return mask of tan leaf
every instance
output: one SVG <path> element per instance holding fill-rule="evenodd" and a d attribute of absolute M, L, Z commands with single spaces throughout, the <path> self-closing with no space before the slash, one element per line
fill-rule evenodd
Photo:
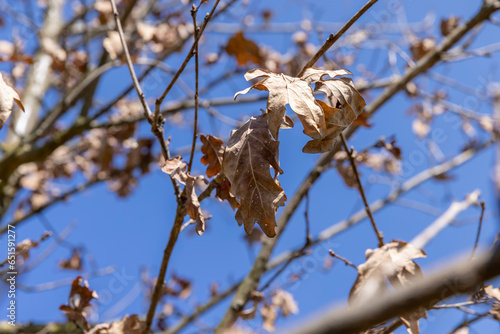
<path fill-rule="evenodd" d="M 323 77 L 327 75 L 331 77 L 332 78 L 339 76 L 348 75 L 352 75 L 352 73 L 348 70 L 344 69 L 336 70 L 324 70 L 313 67 L 309 67 L 311 68 L 307 68 L 303 75 L 301 77 L 302 80 L 304 80 L 310 84 L 316 82 L 321 81 Z"/>
<path fill-rule="evenodd" d="M 130 316 L 126 315 L 119 321 L 112 323 L 107 330 L 106 334 L 142 334 L 146 328 L 146 322 L 139 319 L 138 315 L 135 314 Z"/>
<path fill-rule="evenodd" d="M 109 31 L 108 33 L 108 37 L 104 38 L 102 43 L 104 48 L 109 54 L 110 58 L 113 60 L 123 53 L 123 48 L 119 33 L 116 31 Z"/>
<path fill-rule="evenodd" d="M 358 276 L 351 290 L 349 297 L 349 303 L 362 303 L 367 302 L 378 295 L 386 289 L 386 279 L 388 279 L 395 288 L 398 288 L 411 286 L 412 281 L 423 276 L 420 267 L 412 260 L 416 258 L 426 257 L 425 252 L 412 246 L 413 245 L 400 241 L 393 241 L 380 248 L 373 250 L 369 249 L 366 253 L 367 261 L 358 266 Z M 427 317 L 423 308 L 409 314 L 401 314 L 400 318 L 407 328 L 410 334 L 419 334 L 419 326 L 418 319 Z"/>
<path fill-rule="evenodd" d="M 201 159 L 201 163 L 204 165 L 208 165 L 206 172 L 207 177 L 209 178 L 216 175 L 221 171 L 222 167 L 222 159 L 224 154 L 224 150 L 223 141 L 213 136 L 209 135 L 207 136 L 201 135 L 200 139 L 203 145 L 202 144 L 201 150 L 204 155 Z"/>
<path fill-rule="evenodd" d="M 394 241 L 374 250 L 369 249 L 366 253 L 367 261 L 358 266 L 358 276 L 351 290 L 349 298 L 351 302 L 365 301 L 371 298 L 385 288 L 385 279 L 388 278 L 394 286 L 398 280 L 400 284 L 404 284 L 408 279 L 407 274 L 415 276 L 422 272 L 416 263 L 411 260 L 426 256 L 423 251 L 401 241 Z"/>
<path fill-rule="evenodd" d="M 413 58 L 417 61 L 424 57 L 425 55 L 434 50 L 436 45 L 436 41 L 432 38 L 425 38 L 421 40 L 415 37 L 414 37 L 412 41 L 411 40 L 410 50 Z"/>
<path fill-rule="evenodd" d="M 3 126 L 10 115 L 13 109 L 14 101 L 24 112 L 24 107 L 21 102 L 21 99 L 19 95 L 16 90 L 5 82 L 1 73 L 0 74 L 0 130 Z"/>
<path fill-rule="evenodd" d="M 258 65 L 263 65 L 264 60 L 259 47 L 255 42 L 244 37 L 243 32 L 239 31 L 229 39 L 227 44 L 225 48 L 226 53 L 229 55 L 235 56 L 238 65 L 246 66 L 248 62 L 252 62 Z"/>
<path fill-rule="evenodd" d="M 205 217 L 202 212 L 200 206 L 199 202 L 198 197 L 195 192 L 195 188 L 194 186 L 196 181 L 198 177 L 193 177 L 189 175 L 186 180 L 186 185 L 185 187 L 187 199 L 186 206 L 186 212 L 190 218 L 196 221 L 196 231 L 198 235 L 202 235 L 205 230 Z"/>
<path fill-rule="evenodd" d="M 498 301 L 500 302 L 500 287 L 494 288 L 490 285 L 489 285 L 485 287 L 484 290 L 490 297 L 494 298 Z"/>
<path fill-rule="evenodd" d="M 414 133 L 420 138 L 422 138 L 426 136 L 429 132 L 430 131 L 430 127 L 429 123 L 424 120 L 420 117 L 416 117 L 418 118 L 415 118 L 412 124 L 412 128 Z"/>
<path fill-rule="evenodd" d="M 355 119 L 362 113 L 366 103 L 360 93 L 354 88 L 352 80 L 347 78 L 333 79 L 316 82 L 316 91 L 324 92 L 327 96 L 331 104 L 336 106 L 340 104 L 340 108 L 334 108 L 323 102 L 318 102 L 323 111 L 325 120 L 326 127 L 325 136 L 319 139 L 315 138 L 307 143 L 303 148 L 303 152 L 308 153 L 320 153 L 332 150 L 335 143 L 335 138 L 347 127 L 352 124 Z"/>
<path fill-rule="evenodd" d="M 177 156 L 175 157 L 170 159 L 165 162 L 161 168 L 162 171 L 168 174 L 174 179 L 175 179 L 180 182 L 180 183 L 185 184 L 187 177 L 187 170 L 186 172 L 187 164 L 182 160 L 182 156 Z"/>
<path fill-rule="evenodd" d="M 253 117 L 231 135 L 225 152 L 223 162 L 223 171 L 231 185 L 231 192 L 241 204 L 235 217 L 239 225 L 243 224 L 247 234 L 251 233 L 256 221 L 268 237 L 276 236 L 275 227 L 276 223 L 275 216 L 278 207 L 283 206 L 286 198 L 283 190 L 277 181 L 271 177 L 270 166 L 274 169 L 276 173 L 283 173 L 278 162 L 278 156 L 279 142 L 272 139 L 267 126 L 267 115 Z"/>
<path fill-rule="evenodd" d="M 292 314 L 297 314 L 299 311 L 297 304 L 293 297 L 290 293 L 280 289 L 276 291 L 272 298 L 272 303 L 277 306 L 278 306 L 282 313 L 284 317 L 287 317 Z"/>
<path fill-rule="evenodd" d="M 461 18 L 453 16 L 450 16 L 450 17 L 446 19 L 442 19 L 440 25 L 441 34 L 446 37 L 447 36 L 457 27 L 461 20 Z"/>
<path fill-rule="evenodd" d="M 276 140 L 278 137 L 278 131 L 284 120 L 286 109 L 285 105 L 289 104 L 293 111 L 297 114 L 303 125 L 305 134 L 315 139 L 319 139 L 323 138 L 326 128 L 325 122 L 322 110 L 314 98 L 312 89 L 307 82 L 301 79 L 271 72 L 267 70 L 259 69 L 254 69 L 245 74 L 246 81 L 261 77 L 265 78 L 247 89 L 236 93 L 235 98 L 239 95 L 248 93 L 252 89 L 265 90 L 269 91 L 269 95 L 267 103 L 267 109 L 269 130 Z"/>
<path fill-rule="evenodd" d="M 274 331 L 275 329 L 275 322 L 278 316 L 277 311 L 277 306 L 273 305 L 264 305 L 261 309 L 260 313 L 263 318 L 264 322 L 263 323 L 263 328 L 268 331 Z"/>

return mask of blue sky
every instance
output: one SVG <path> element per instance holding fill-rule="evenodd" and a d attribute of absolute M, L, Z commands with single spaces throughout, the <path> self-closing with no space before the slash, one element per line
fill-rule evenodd
<path fill-rule="evenodd" d="M 67 239 L 71 245 L 82 246 L 99 268 L 114 266 L 115 274 L 90 279 L 90 285 L 101 297 L 96 306 L 96 321 L 110 321 L 127 313 L 145 314 L 147 308 L 140 282 L 140 269 L 147 269 L 150 276 L 156 276 L 175 213 L 175 203 L 171 182 L 157 167 L 152 173 L 142 178 L 132 195 L 121 200 L 104 185 L 98 185 L 64 203 L 56 204 L 44 213 L 44 218 L 35 216 L 21 225 L 17 231 L 18 241 L 27 238 L 37 239 L 46 229 L 41 220 L 45 219 L 60 232 L 73 223 L 74 227 Z M 178 306 L 187 311 L 209 299 L 209 285 L 217 281 L 222 290 L 245 275 L 258 251 L 258 246 L 249 250 L 243 239 L 244 230 L 234 220 L 234 213 L 227 204 L 209 198 L 201 207 L 213 214 L 203 237 L 187 231 L 181 233 L 170 263 L 167 278 L 174 273 L 194 282 L 193 294 Z M 321 269 L 329 248 L 357 264 L 363 264 L 365 249 L 377 247 L 376 239 L 369 223 L 365 221 L 319 246 L 313 255 L 295 261 L 285 273 L 306 269 L 306 273 L 291 289 L 301 311 L 289 320 L 278 320 L 278 327 L 298 323 L 329 304 L 345 304 L 357 272 L 337 262 L 327 273 Z M 498 229 L 496 199 L 492 176 L 495 159 L 494 150 L 490 148 L 479 154 L 477 158 L 451 172 L 454 178 L 451 182 L 427 182 L 402 197 L 408 200 L 421 202 L 444 211 L 454 199 L 459 200 L 475 189 L 480 189 L 487 208 L 480 245 L 483 250 L 490 246 Z M 400 92 L 381 108 L 372 120 L 373 127 L 360 129 L 348 142 L 358 149 L 367 147 L 381 137 L 395 136 L 398 144 L 403 150 L 403 160 L 407 161 L 411 154 L 420 154 L 426 158 L 403 175 L 404 180 L 435 163 L 426 148 L 411 130 L 413 117 L 406 114 L 412 103 Z M 274 14 L 271 22 L 345 22 L 363 5 L 365 1 L 316 1 L 310 6 L 303 1 L 252 1 L 247 10 L 237 4 L 219 22 L 238 24 L 237 18 L 256 10 L 271 9 Z M 413 1 L 379 1 L 353 28 L 388 21 L 395 24 L 406 18 L 409 23 L 434 20 L 434 35 L 439 36 L 439 20 L 450 15 L 460 16 L 465 20 L 475 13 L 482 1 Z M 336 169 L 326 171 L 311 190 L 309 211 L 312 236 L 363 208 L 356 189 L 346 188 Z M 468 219 L 467 223 L 447 228 L 425 248 L 428 258 L 416 260 L 426 273 L 438 268 L 460 255 L 468 255 L 473 247 L 477 224 L 474 219 Z M 279 178 L 289 199 L 319 156 L 302 154 L 301 150 L 308 138 L 302 134 L 302 127 L 297 121 L 294 129 L 280 131 L 280 162 L 285 173 Z M 374 215 L 387 241 L 393 239 L 409 241 L 433 221 L 436 217 L 394 203 Z M 64 316 L 57 308 L 68 301 L 69 286 L 36 293 L 19 291 L 19 321 L 64 321 Z M 441 65 L 431 71 L 445 75 L 479 91 L 485 91 L 485 84 L 498 80 L 498 54 L 486 57 Z M 75 277 L 76 273 L 63 271 L 57 268 L 58 261 L 70 256 L 70 249 L 60 247 L 34 270 L 20 277 L 20 284 L 31 286 Z M 382 78 L 392 74 L 386 69 L 387 53 L 384 48 L 362 51 L 355 63 L 349 67 L 355 79 L 362 74 L 363 65 Z M 455 156 L 466 142 L 461 130 L 453 126 L 455 118 L 442 116 L 435 119 L 432 127 L 444 129 L 446 136 L 440 147 L 446 159 Z M 426 76 L 416 82 L 429 91 L 439 88 L 446 89 L 450 101 L 459 105 L 475 107 L 476 112 L 487 114 L 492 112 L 487 103 L 480 95 L 470 98 L 460 91 L 445 87 Z M 301 246 L 305 239 L 304 202 L 294 215 L 278 244 L 275 254 Z M 422 333 L 445 333 L 463 320 L 463 313 L 451 310 L 437 312 L 421 323 Z M 105 101 L 119 92 L 131 82 L 126 67 L 108 72 L 99 87 L 98 97 Z M 361 168 L 363 182 L 370 202 L 388 194 L 392 188 L 386 181 L 391 177 Z M 174 152 L 191 144 L 191 110 L 183 114 L 184 124 L 176 128 L 166 125 L 166 136 L 172 136 L 172 148 Z M 293 48 L 290 34 L 247 33 L 247 37 L 284 53 Z M 224 115 L 239 120 L 258 114 L 265 101 L 241 106 L 225 106 L 217 109 Z M 242 76 L 219 85 L 203 98 L 231 96 L 248 85 Z M 471 49 L 495 43 L 499 27 L 486 23 Z M 227 138 L 231 129 L 228 125 L 218 124 L 213 129 L 204 111 L 201 115 L 200 132 Z M 210 43 L 201 44 L 200 53 L 213 52 L 225 44 L 230 33 L 209 33 Z M 229 298 L 200 319 L 208 324 L 216 324 L 229 304 Z M 480 320 L 471 333 L 495 333 L 499 325 L 490 320 Z M 0 28 L 0 39 L 12 40 L 9 19 L 5 27 Z M 213 70 L 222 71 L 235 66 L 234 60 L 227 58 Z M 151 102 L 159 95 L 160 89 L 145 89 L 146 96 Z M 477 217 L 479 209 L 471 207 L 458 218 Z M 184 51 L 170 59 L 168 65 L 174 68 L 188 50 Z M 204 171 L 197 153 L 193 170 L 200 173 Z M 182 97 L 182 91 L 176 88 L 166 102 Z M 394 14 L 393 8 L 403 2 L 404 10 L 401 15 Z M 288 274 L 275 281 L 275 287 L 285 284 Z M 32 252 L 36 258 L 51 241 Z M 346 54 L 357 52 L 348 45 L 340 50 Z M 169 76 L 157 72 L 158 78 L 168 84 Z M 378 90 L 365 97 L 368 103 L 382 90 Z M 182 78 L 192 85 L 192 70 Z M 404 70 L 404 61 L 398 55 L 397 68 Z M 206 83 L 211 72 L 201 77 L 201 84 Z M 8 70 L 8 65 L 0 64 L 0 70 Z M 0 309 L 6 305 L 4 299 L 0 299 Z M 147 134 L 148 126 L 144 126 L 140 131 Z M 12 216 L 12 211 L 3 222 L 7 223 Z M 399 46 L 408 53 L 408 45 Z M 251 320 L 250 327 L 260 325 Z M 314 31 L 311 38 L 317 45 Z M 86 260 L 86 270 L 92 269 Z M 396 333 L 405 333 L 401 327 Z M 478 130 L 481 139 L 486 137 Z M 196 331 L 193 327 L 185 333 Z"/>

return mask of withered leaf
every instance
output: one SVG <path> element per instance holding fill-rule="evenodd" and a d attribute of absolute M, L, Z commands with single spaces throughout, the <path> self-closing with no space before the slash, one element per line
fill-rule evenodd
<path fill-rule="evenodd" d="M 490 297 L 494 298 L 498 301 L 500 302 L 500 289 L 499 287 L 495 288 L 492 287 L 492 285 L 489 285 L 485 287 L 484 290 Z"/>
<path fill-rule="evenodd" d="M 324 70 L 313 67 L 311 67 L 306 69 L 304 73 L 301 77 L 301 79 L 306 81 L 309 84 L 317 82 L 322 80 L 323 77 L 327 75 L 331 77 L 332 78 L 339 76 L 348 75 L 352 75 L 352 73 L 348 70 L 344 69 L 336 70 Z"/>
<path fill-rule="evenodd" d="M 446 19 L 442 19 L 440 25 L 441 34 L 446 37 L 447 36 L 457 27 L 461 20 L 461 18 L 453 16 L 450 16 L 450 17 Z"/>
<path fill-rule="evenodd" d="M 204 165 L 208 165 L 207 167 L 206 174 L 208 178 L 217 175 L 221 171 L 222 167 L 222 161 L 224 150 L 223 141 L 220 139 L 210 135 L 206 136 L 202 135 L 201 134 L 200 139 L 203 145 L 202 144 L 201 150 L 204 155 L 201 159 L 201 163 Z"/>
<path fill-rule="evenodd" d="M 24 107 L 21 102 L 21 99 L 19 95 L 16 90 L 5 82 L 1 73 L 0 74 L 0 129 L 3 127 L 6 121 L 11 114 L 14 102 L 24 111 Z"/>
<path fill-rule="evenodd" d="M 272 297 L 272 303 L 277 306 L 278 306 L 282 313 L 284 317 L 288 317 L 292 314 L 297 314 L 299 311 L 297 304 L 293 297 L 289 292 L 279 289 L 274 294 Z"/>
<path fill-rule="evenodd" d="M 422 272 L 419 266 L 412 260 L 416 258 L 426 257 L 425 252 L 412 246 L 413 245 L 400 241 L 393 241 L 380 248 L 373 250 L 369 249 L 366 253 L 367 261 L 358 266 L 358 276 L 351 290 L 349 297 L 349 303 L 361 303 L 366 302 L 375 297 L 386 289 L 386 279 L 388 279 L 395 288 L 406 287 L 410 286 L 414 280 L 423 276 Z M 419 328 L 418 319 L 427 317 L 424 308 L 410 314 L 401 314 L 400 318 L 407 328 L 410 334 L 419 334 Z"/>
<path fill-rule="evenodd" d="M 81 325 L 85 328 L 88 328 L 88 324 L 86 318 L 86 313 L 85 309 L 90 306 L 90 300 L 98 298 L 97 293 L 89 289 L 88 282 L 79 275 L 72 283 L 72 285 L 68 300 L 68 305 L 61 305 L 59 309 L 65 313 L 69 321 L 75 321 Z"/>
<path fill-rule="evenodd" d="M 324 115 L 326 127 L 325 136 L 319 139 L 315 138 L 307 143 L 303 149 L 304 153 L 320 153 L 328 151 L 334 148 L 335 138 L 347 127 L 352 124 L 355 119 L 362 113 L 366 103 L 360 93 L 354 88 L 352 80 L 348 78 L 341 78 L 339 79 L 332 79 L 316 82 L 315 90 L 323 92 L 326 94 L 332 106 L 340 104 L 340 108 L 334 108 L 323 102 L 320 102 Z"/>
<path fill-rule="evenodd" d="M 263 328 L 266 330 L 271 332 L 275 330 L 275 323 L 278 316 L 277 310 L 277 306 L 272 304 L 267 306 L 267 304 L 262 307 L 260 312 L 263 319 Z"/>
<path fill-rule="evenodd" d="M 200 207 L 200 203 L 197 196 L 195 192 L 195 183 L 198 177 L 193 177 L 189 175 L 186 179 L 186 185 L 185 187 L 187 199 L 186 206 L 186 212 L 190 218 L 196 221 L 196 231 L 198 235 L 202 235 L 205 230 L 205 217 L 202 212 Z"/>
<path fill-rule="evenodd" d="M 305 134 L 315 139 L 319 139 L 323 138 L 326 128 L 325 122 L 321 108 L 314 98 L 312 89 L 307 82 L 301 79 L 274 73 L 270 71 L 262 69 L 254 69 L 244 74 L 247 81 L 264 76 L 265 78 L 252 86 L 235 94 L 235 99 L 238 95 L 247 93 L 252 89 L 265 90 L 269 91 L 269 95 L 267 103 L 267 109 L 269 130 L 275 139 L 277 139 L 279 129 L 285 118 L 286 106 L 288 103 L 293 111 L 297 114 L 303 125 Z"/>
<path fill-rule="evenodd" d="M 271 176 L 270 166 L 277 172 L 283 173 L 278 162 L 278 154 L 279 142 L 272 139 L 267 126 L 267 115 L 262 115 L 257 117 L 253 117 L 232 134 L 228 142 L 223 161 L 223 171 L 231 185 L 230 191 L 240 203 L 240 207 L 237 212 L 235 217 L 239 225 L 243 224 L 247 234 L 251 233 L 256 221 L 268 237 L 276 236 L 275 227 L 276 223 L 275 216 L 278 207 L 283 206 L 286 198 L 283 190 L 277 181 Z"/>
<path fill-rule="evenodd" d="M 186 170 L 187 164 L 183 161 L 182 156 L 177 156 L 168 160 L 162 165 L 161 170 L 169 175 L 174 179 L 183 184 L 185 184 L 187 177 L 187 172 Z"/>
<path fill-rule="evenodd" d="M 240 205 L 236 199 L 231 193 L 230 191 L 231 185 L 229 181 L 224 176 L 224 180 L 217 186 L 216 191 L 216 196 L 220 201 L 227 200 L 230 204 L 230 205 L 233 210 L 237 209 Z"/>
<path fill-rule="evenodd" d="M 82 260 L 81 253 L 79 249 L 73 249 L 72 254 L 72 255 L 69 259 L 60 261 L 59 263 L 59 267 L 64 269 L 79 270 L 77 271 L 82 270 Z"/>
<path fill-rule="evenodd" d="M 138 315 L 134 314 L 130 316 L 126 315 L 118 322 L 113 322 L 108 329 L 107 334 L 142 334 L 146 328 L 146 322 L 141 320 Z"/>
<path fill-rule="evenodd" d="M 113 60 L 115 59 L 123 53 L 123 48 L 121 40 L 118 32 L 116 31 L 109 31 L 107 37 L 103 39 L 102 43 L 104 48 L 108 53 L 111 59 Z"/>
<path fill-rule="evenodd" d="M 419 266 L 412 260 L 416 258 L 427 257 L 424 251 L 401 241 L 393 241 L 386 244 L 382 247 L 374 250 L 369 249 L 366 253 L 367 261 L 358 266 L 358 276 L 351 290 L 349 298 L 352 302 L 361 300 L 365 301 L 377 294 L 385 288 L 385 279 L 387 278 L 394 284 L 393 278 L 399 280 L 401 284 L 407 281 L 407 274 L 414 275 L 418 275 L 421 271 Z"/>
<path fill-rule="evenodd" d="M 225 48 L 226 53 L 229 55 L 235 56 L 238 64 L 243 66 L 247 65 L 248 62 L 252 62 L 258 65 L 262 65 L 264 61 L 263 56 L 258 45 L 253 41 L 245 38 L 242 31 L 239 31 L 229 39 L 227 44 Z"/>

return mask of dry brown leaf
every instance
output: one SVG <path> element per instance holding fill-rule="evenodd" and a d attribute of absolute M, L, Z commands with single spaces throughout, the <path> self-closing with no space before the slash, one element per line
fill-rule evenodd
<path fill-rule="evenodd" d="M 72 285 L 68 300 L 68 305 L 61 305 L 60 310 L 64 312 L 70 322 L 75 321 L 88 330 L 88 324 L 86 318 L 86 308 L 90 307 L 90 301 L 93 299 L 97 299 L 98 297 L 96 292 L 89 289 L 88 282 L 79 276 L 73 281 Z"/>
<path fill-rule="evenodd" d="M 420 138 L 422 138 L 426 136 L 429 132 L 430 131 L 430 127 L 429 123 L 424 120 L 420 117 L 416 117 L 418 118 L 415 118 L 412 124 L 412 128 L 414 133 Z"/>
<path fill-rule="evenodd" d="M 324 76 L 328 76 L 332 78 L 339 76 L 349 75 L 353 75 L 352 74 L 349 70 L 344 69 L 336 70 L 324 70 L 313 67 L 309 67 L 311 68 L 307 68 L 303 75 L 302 74 L 301 79 L 306 81 L 307 83 L 311 84 L 322 80 Z"/>
<path fill-rule="evenodd" d="M 113 60 L 117 58 L 123 53 L 123 48 L 119 33 L 116 31 L 109 31 L 108 33 L 108 37 L 104 38 L 102 43 L 104 48 L 108 53 L 111 59 Z"/>
<path fill-rule="evenodd" d="M 186 205 L 186 212 L 190 218 L 196 221 L 196 231 L 198 235 L 202 235 L 205 230 L 205 217 L 202 212 L 200 206 L 199 202 L 198 197 L 195 192 L 195 183 L 198 178 L 204 178 L 202 177 L 193 177 L 189 175 L 186 179 L 186 183 L 185 188 L 187 200 Z"/>
<path fill-rule="evenodd" d="M 277 312 L 277 308 L 278 309 L 276 305 L 269 305 L 265 304 L 261 309 L 260 312 L 263 319 L 263 328 L 268 331 L 272 331 L 271 332 L 275 330 L 275 323 L 278 316 Z"/>
<path fill-rule="evenodd" d="M 500 302 L 496 302 L 492 307 L 489 312 L 496 320 L 500 321 Z"/>
<path fill-rule="evenodd" d="M 417 61 L 424 57 L 427 54 L 435 49 L 436 45 L 436 41 L 432 38 L 425 38 L 421 40 L 413 36 L 413 40 L 411 42 L 410 49 L 413 59 Z"/>
<path fill-rule="evenodd" d="M 251 233 L 256 221 L 268 237 L 272 237 L 276 235 L 275 229 L 276 223 L 275 215 L 278 207 L 283 206 L 286 199 L 285 193 L 277 181 L 271 176 L 270 167 L 274 169 L 276 173 L 283 173 L 278 162 L 278 154 L 279 142 L 272 139 L 267 126 L 267 115 L 253 117 L 231 135 L 225 152 L 223 162 L 223 171 L 231 185 L 230 191 L 240 203 L 240 207 L 237 212 L 235 217 L 239 225 L 243 224 L 247 234 Z"/>
<path fill-rule="evenodd" d="M 282 313 L 284 317 L 288 317 L 292 314 L 297 314 L 299 311 L 297 304 L 292 295 L 288 292 L 280 289 L 276 291 L 272 297 L 272 303 L 277 306 L 278 306 Z"/>
<path fill-rule="evenodd" d="M 490 297 L 494 298 L 498 301 L 500 302 L 500 287 L 494 288 L 490 285 L 489 285 L 485 287 L 484 290 Z"/>
<path fill-rule="evenodd" d="M 332 106 L 336 106 L 340 104 L 340 108 L 334 108 L 323 102 L 319 102 L 324 113 L 326 127 L 325 136 L 319 139 L 314 138 L 305 145 L 302 152 L 309 153 L 322 153 L 332 150 L 335 142 L 335 138 L 347 127 L 352 124 L 355 119 L 362 113 L 366 103 L 360 93 L 354 88 L 352 79 L 346 78 L 333 79 L 318 81 L 316 83 L 315 91 L 320 91 L 326 94 Z"/>
<path fill-rule="evenodd" d="M 423 276 L 420 267 L 412 260 L 416 258 L 426 257 L 425 252 L 412 246 L 413 245 L 400 241 L 393 241 L 380 248 L 374 250 L 368 249 L 366 252 L 367 261 L 358 266 L 358 276 L 351 290 L 349 297 L 349 303 L 362 303 L 367 302 L 378 295 L 385 290 L 387 278 L 395 288 L 406 287 L 410 286 L 413 280 Z M 418 319 L 426 317 L 425 308 L 409 314 L 401 314 L 400 318 L 407 328 L 410 334 L 419 334 Z"/>
<path fill-rule="evenodd" d="M 210 135 L 206 136 L 202 135 L 201 134 L 200 139 L 203 145 L 202 144 L 201 150 L 204 155 L 201 159 L 201 163 L 204 165 L 208 165 L 207 167 L 206 174 L 208 178 L 217 175 L 221 171 L 222 167 L 222 162 L 224 151 L 223 141 L 220 139 Z"/>
<path fill-rule="evenodd" d="M 238 95 L 247 93 L 252 89 L 265 90 L 269 91 L 269 95 L 267 103 L 267 110 L 269 130 L 275 139 L 277 139 L 279 129 L 285 119 L 286 105 L 289 104 L 293 111 L 297 114 L 303 125 L 305 134 L 315 139 L 323 139 L 326 128 L 323 112 L 320 106 L 314 98 L 312 89 L 307 82 L 301 79 L 271 72 L 267 70 L 259 69 L 254 69 L 244 74 L 247 81 L 261 77 L 266 77 L 252 86 L 235 94 L 235 100 Z"/>
<path fill-rule="evenodd" d="M 258 65 L 262 65 L 264 61 L 263 56 L 258 45 L 253 41 L 245 38 L 242 31 L 239 31 L 229 39 L 227 44 L 225 48 L 226 53 L 229 55 L 235 56 L 238 65 L 246 66 L 248 62 L 252 62 Z"/>
<path fill-rule="evenodd" d="M 82 270 L 82 259 L 80 250 L 76 249 L 73 249 L 72 254 L 72 255 L 69 259 L 60 261 L 59 263 L 59 267 L 64 269 L 77 270 L 79 271 Z"/>
<path fill-rule="evenodd" d="M 170 159 L 165 162 L 161 168 L 162 171 L 168 174 L 174 179 L 183 184 L 185 184 L 187 177 L 187 170 L 186 172 L 187 164 L 182 160 L 182 156 L 177 156 L 175 157 Z"/>
<path fill-rule="evenodd" d="M 446 19 L 442 19 L 440 24 L 440 28 L 442 35 L 446 37 L 447 36 L 457 27 L 461 20 L 461 18 L 453 16 L 450 16 L 450 17 Z"/>
<path fill-rule="evenodd" d="M 230 193 L 231 185 L 225 176 L 224 180 L 217 186 L 216 191 L 216 196 L 220 201 L 227 200 L 230 204 L 230 205 L 233 210 L 237 209 L 240 205 L 234 196 Z"/>
<path fill-rule="evenodd" d="M 21 102 L 21 99 L 19 95 L 16 90 L 5 82 L 1 73 L 0 74 L 0 130 L 3 126 L 10 115 L 12 111 L 15 102 L 24 112 L 24 107 Z"/>

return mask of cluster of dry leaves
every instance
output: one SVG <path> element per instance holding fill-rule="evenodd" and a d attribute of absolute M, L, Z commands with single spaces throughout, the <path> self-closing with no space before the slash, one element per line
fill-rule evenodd
<path fill-rule="evenodd" d="M 91 327 L 87 320 L 88 310 L 91 306 L 90 302 L 98 297 L 97 293 L 89 289 L 88 282 L 79 276 L 73 281 L 68 300 L 68 305 L 61 305 L 60 310 L 64 312 L 69 322 L 74 323 L 87 334 L 143 334 L 146 326 L 144 321 L 140 320 L 138 315 L 124 316 L 121 320 L 113 322 L 110 324 L 105 323 L 96 325 Z"/>
<path fill-rule="evenodd" d="M 247 93 L 252 89 L 269 91 L 266 110 L 261 116 L 252 117 L 231 135 L 225 148 L 221 140 L 211 136 L 201 136 L 203 156 L 201 162 L 207 166 L 206 177 L 211 177 L 223 172 L 224 180 L 218 185 L 216 196 L 220 199 L 229 201 L 233 209 L 237 209 L 235 218 L 240 225 L 244 225 L 245 231 L 250 235 L 256 222 L 268 237 L 275 237 L 276 217 L 277 207 L 284 206 L 286 196 L 277 178 L 283 172 L 279 164 L 279 130 L 294 127 L 292 119 L 286 115 L 286 104 L 296 113 L 304 128 L 304 133 L 312 139 L 303 148 L 304 153 L 322 153 L 333 149 L 336 137 L 363 112 L 365 101 L 354 87 L 351 79 L 340 76 L 352 74 L 346 70 L 323 70 L 309 67 L 300 78 L 275 73 L 261 69 L 251 70 L 244 75 L 247 80 L 263 78 L 245 90 L 235 94 L 235 99 L 238 95 Z M 186 164 L 181 157 L 175 157 L 164 163 L 162 170 L 181 183 L 186 185 L 187 200 L 187 212 L 191 218 L 197 222 L 197 231 L 200 235 L 204 230 L 204 219 L 193 187 L 197 178 L 186 172 Z M 311 84 L 315 84 L 315 91 L 325 93 L 326 101 L 316 99 Z M 332 79 L 324 79 L 327 75 Z"/>

